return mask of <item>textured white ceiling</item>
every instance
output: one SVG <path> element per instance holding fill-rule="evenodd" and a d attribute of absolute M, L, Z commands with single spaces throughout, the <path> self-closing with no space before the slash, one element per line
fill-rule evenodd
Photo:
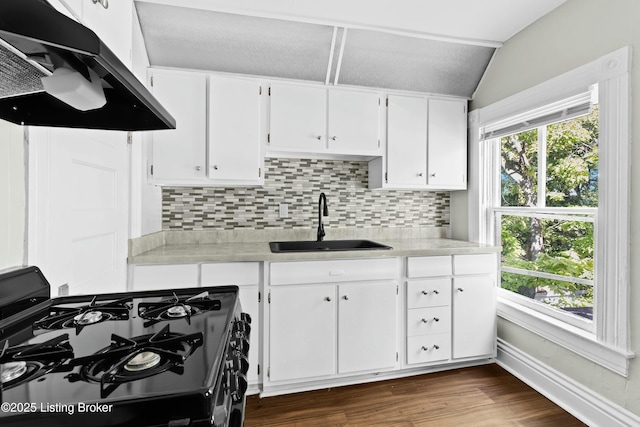
<path fill-rule="evenodd" d="M 233 2 L 218 0 L 136 0 L 136 6 L 151 65 L 157 66 L 215 71 L 350 85 L 393 89 L 469 97 L 473 94 L 495 50 L 506 39 L 565 0 L 369 0 L 325 0 L 321 2 L 305 0 L 237 0 Z M 337 32 L 335 49 L 331 51 L 334 28 Z"/>
<path fill-rule="evenodd" d="M 362 26 L 406 31 L 457 38 L 489 41 L 504 42 L 518 32 L 566 1 L 567 0 L 233 0 L 134 0 L 138 3 L 145 2 L 224 12 L 297 20 L 306 20 L 341 26 Z"/>

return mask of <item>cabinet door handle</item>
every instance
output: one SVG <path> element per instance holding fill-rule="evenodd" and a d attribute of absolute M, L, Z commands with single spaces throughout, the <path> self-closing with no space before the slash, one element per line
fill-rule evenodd
<path fill-rule="evenodd" d="M 427 351 L 430 349 L 426 346 L 422 346 L 421 348 L 423 351 Z"/>
<path fill-rule="evenodd" d="M 325 297 L 325 299 L 324 300 L 328 302 L 332 301 L 331 300 L 331 298 L 329 297 Z"/>
<path fill-rule="evenodd" d="M 423 173 L 421 172 L 417 174 L 418 177 L 422 177 L 423 175 Z"/>
<path fill-rule="evenodd" d="M 421 319 L 422 323 L 428 323 L 428 319 L 423 318 Z"/>
<path fill-rule="evenodd" d="M 433 347 L 436 351 L 437 350 L 440 348 L 438 345 L 434 345 Z"/>
<path fill-rule="evenodd" d="M 424 290 L 420 292 L 422 293 L 422 294 L 426 296 L 427 294 L 428 296 L 428 291 Z"/>
<path fill-rule="evenodd" d="M 315 138 L 318 140 L 322 140 L 322 135 L 319 135 Z"/>
<path fill-rule="evenodd" d="M 337 136 L 333 136 L 330 138 L 334 141 L 336 141 L 338 139 Z"/>
<path fill-rule="evenodd" d="M 440 319 L 436 317 L 435 317 L 432 319 L 436 322 L 439 322 Z"/>
<path fill-rule="evenodd" d="M 439 295 L 439 291 L 437 290 L 433 290 L 433 293 L 437 295 L 438 293 Z"/>
<path fill-rule="evenodd" d="M 218 165 L 214 165 L 213 168 L 214 170 L 218 170 Z"/>
<path fill-rule="evenodd" d="M 457 291 L 462 292 L 464 292 L 464 289 L 462 288 L 457 288 Z"/>
<path fill-rule="evenodd" d="M 433 173 L 429 176 L 433 177 L 436 177 L 436 173 Z"/>
<path fill-rule="evenodd" d="M 345 294 L 342 298 L 345 300 L 349 300 L 349 297 L 346 295 Z"/>
<path fill-rule="evenodd" d="M 200 171 L 201 170 L 201 166 L 195 166 L 196 171 Z"/>

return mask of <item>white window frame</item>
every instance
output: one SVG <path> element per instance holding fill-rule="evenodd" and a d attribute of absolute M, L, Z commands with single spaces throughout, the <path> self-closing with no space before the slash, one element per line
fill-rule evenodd
<path fill-rule="evenodd" d="M 492 209 L 498 206 L 495 199 L 500 187 L 498 174 L 493 173 L 499 166 L 499 144 L 481 144 L 481 130 L 494 123 L 577 96 L 594 84 L 598 84 L 599 114 L 599 183 L 598 208 L 595 217 L 595 282 L 594 329 L 590 330 L 576 326 L 524 304 L 508 295 L 513 292 L 498 289 L 498 315 L 625 377 L 628 375 L 628 360 L 634 356 L 630 349 L 629 292 L 630 169 L 631 125 L 630 83 L 631 47 L 625 47 L 580 67 L 491 105 L 471 112 L 469 117 L 470 137 L 470 176 L 474 177 L 469 183 L 469 239 L 480 243 L 494 244 L 495 226 Z"/>

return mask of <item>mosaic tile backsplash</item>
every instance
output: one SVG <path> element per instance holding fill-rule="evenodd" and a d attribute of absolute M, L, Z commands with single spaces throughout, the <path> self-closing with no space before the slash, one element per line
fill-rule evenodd
<path fill-rule="evenodd" d="M 411 228 L 416 227 L 448 227 L 450 218 L 450 193 L 446 191 L 440 192 L 381 190 L 368 190 L 368 162 L 353 161 L 305 159 L 286 159 L 266 158 L 265 163 L 265 184 L 263 188 L 170 187 L 164 187 L 162 192 L 163 206 L 163 230 L 194 230 L 247 228 L 256 229 L 278 228 L 285 229 L 317 227 L 318 199 L 321 192 L 325 192 L 330 216 L 322 218 L 326 227 L 354 227 L 358 228 L 381 227 Z M 288 218 L 279 218 L 279 206 L 282 202 L 288 205 Z"/>

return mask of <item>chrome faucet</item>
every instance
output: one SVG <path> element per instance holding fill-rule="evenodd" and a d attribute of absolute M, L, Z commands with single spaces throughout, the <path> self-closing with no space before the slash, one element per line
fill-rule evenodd
<path fill-rule="evenodd" d="M 323 191 L 320 195 L 318 205 L 318 212 L 319 224 L 317 234 L 317 241 L 322 241 L 325 235 L 325 233 L 322 221 L 322 216 L 328 216 L 328 212 L 326 196 Z M 324 210 L 322 207 L 322 203 L 324 199 Z"/>

